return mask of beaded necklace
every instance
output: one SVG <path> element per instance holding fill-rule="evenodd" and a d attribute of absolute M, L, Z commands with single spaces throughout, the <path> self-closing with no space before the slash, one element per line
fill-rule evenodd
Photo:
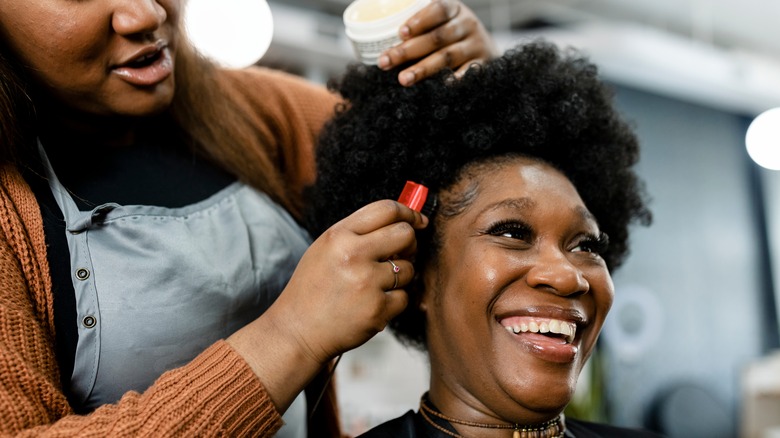
<path fill-rule="evenodd" d="M 435 423 L 428 415 L 432 415 L 439 418 L 454 424 L 458 424 L 472 427 L 492 429 L 508 429 L 513 431 L 513 438 L 563 438 L 565 433 L 565 426 L 562 415 L 541 424 L 530 426 L 521 426 L 517 424 L 494 424 L 473 422 L 452 418 L 430 408 L 423 397 L 420 402 L 420 413 L 424 419 L 436 429 L 450 436 L 458 438 L 466 438 L 463 436 L 452 432 Z"/>

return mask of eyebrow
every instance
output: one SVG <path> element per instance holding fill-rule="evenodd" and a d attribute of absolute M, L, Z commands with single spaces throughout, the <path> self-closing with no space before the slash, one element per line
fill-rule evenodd
<path fill-rule="evenodd" d="M 487 206 L 483 211 L 484 212 L 500 210 L 505 208 L 525 210 L 528 209 L 533 209 L 538 203 L 530 198 L 523 197 L 519 198 L 505 199 Z M 584 206 L 579 206 L 574 209 L 577 214 L 587 221 L 592 221 L 598 225 L 598 219 Z"/>
<path fill-rule="evenodd" d="M 489 205 L 482 211 L 493 211 L 507 208 L 516 209 L 533 209 L 538 203 L 530 198 L 522 197 L 520 198 L 515 198 L 505 199 L 495 203 Z"/>

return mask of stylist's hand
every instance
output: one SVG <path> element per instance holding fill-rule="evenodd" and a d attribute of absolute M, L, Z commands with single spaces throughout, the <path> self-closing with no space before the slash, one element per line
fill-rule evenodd
<path fill-rule="evenodd" d="M 493 40 L 473 11 L 458 0 L 433 0 L 430 4 L 406 21 L 399 31 L 402 43 L 384 52 L 378 60 L 379 67 L 385 70 L 416 60 L 420 60 L 399 73 L 399 82 L 405 86 L 409 86 L 445 68 L 452 68 L 460 76 L 474 63 L 481 63 L 497 56 L 498 52 Z"/>
<path fill-rule="evenodd" d="M 246 360 L 260 378 L 278 409 L 283 411 L 321 367 L 339 354 L 360 345 L 385 328 L 388 322 L 405 308 L 408 298 L 403 288 L 415 275 L 409 258 L 416 252 L 415 229 L 427 227 L 428 220 L 421 214 L 395 201 L 385 200 L 370 204 L 334 225 L 319 237 L 304 254 L 287 286 L 274 304 L 259 318 L 230 337 L 228 341 Z M 393 268 L 388 259 L 400 268 L 396 285 Z"/>
<path fill-rule="evenodd" d="M 407 294 L 401 289 L 413 279 L 414 272 L 411 262 L 405 259 L 411 257 L 416 251 L 415 229 L 423 228 L 428 222 L 421 214 L 397 202 L 387 200 L 369 204 L 333 226 L 320 236 L 305 253 L 283 293 L 277 301 L 279 309 L 284 309 L 284 319 L 300 345 L 314 360 L 324 363 L 341 353 L 362 344 L 384 328 L 390 320 L 402 311 L 407 303 Z M 391 258 L 400 269 L 396 286 L 393 267 L 387 260 Z"/>

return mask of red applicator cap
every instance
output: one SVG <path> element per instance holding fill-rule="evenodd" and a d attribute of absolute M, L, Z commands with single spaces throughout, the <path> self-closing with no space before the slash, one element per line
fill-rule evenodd
<path fill-rule="evenodd" d="M 425 186 L 411 181 L 407 181 L 401 194 L 398 199 L 398 202 L 403 204 L 416 211 L 421 212 L 426 202 L 428 192 L 428 188 Z"/>

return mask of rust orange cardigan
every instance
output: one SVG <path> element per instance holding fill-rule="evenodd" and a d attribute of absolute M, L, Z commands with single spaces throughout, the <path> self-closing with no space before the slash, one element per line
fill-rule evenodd
<path fill-rule="evenodd" d="M 218 341 L 188 364 L 164 374 L 144 393 L 129 392 L 116 404 L 103 406 L 87 416 L 75 416 L 62 391 L 54 347 L 53 296 L 41 215 L 36 199 L 16 168 L 7 165 L 0 167 L 0 436 L 200 436 L 271 436 L 282 424 L 281 417 L 258 379 L 240 356 L 225 341 Z M 296 77 L 264 69 L 255 68 L 241 71 L 225 71 L 220 77 L 226 91 L 254 118 L 257 128 L 272 133 L 277 143 L 251 153 L 270 154 L 278 162 L 291 190 L 298 192 L 314 178 L 313 146 L 319 129 L 332 112 L 337 97 Z"/>

